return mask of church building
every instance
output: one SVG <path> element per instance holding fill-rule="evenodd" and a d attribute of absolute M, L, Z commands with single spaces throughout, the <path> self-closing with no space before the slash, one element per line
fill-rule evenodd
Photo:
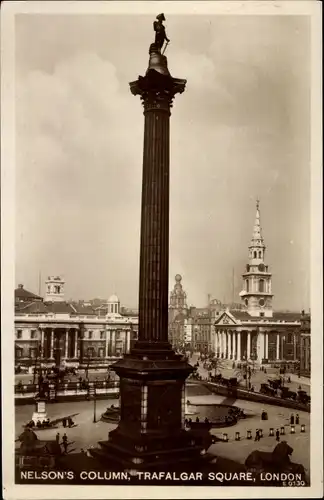
<path fill-rule="evenodd" d="M 288 361 L 296 361 L 299 357 L 299 341 L 301 321 L 299 313 L 273 311 L 272 275 L 266 260 L 266 248 L 261 229 L 259 200 L 257 201 L 256 214 L 252 237 L 248 250 L 248 261 L 245 271 L 242 276 L 243 280 L 243 290 L 239 293 L 244 307 L 241 311 L 228 309 L 217 314 L 215 322 L 213 335 L 214 339 L 213 346 L 217 357 L 232 360 L 254 360 L 259 363 L 263 363 L 283 360 Z"/>

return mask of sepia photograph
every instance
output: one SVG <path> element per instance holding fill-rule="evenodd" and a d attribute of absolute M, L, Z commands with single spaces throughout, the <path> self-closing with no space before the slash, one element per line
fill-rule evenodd
<path fill-rule="evenodd" d="M 214 498 L 321 497 L 323 493 L 322 352 L 323 320 L 321 110 L 321 5 L 316 2 L 5 2 L 2 18 L 2 299 L 3 498 Z"/>

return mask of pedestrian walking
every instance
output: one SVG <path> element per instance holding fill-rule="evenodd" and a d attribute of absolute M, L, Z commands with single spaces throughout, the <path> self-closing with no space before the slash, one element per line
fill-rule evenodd
<path fill-rule="evenodd" d="M 296 420 L 295 418 L 296 424 L 297 426 L 299 423 L 299 414 L 296 414 Z"/>
<path fill-rule="evenodd" d="M 258 429 L 256 430 L 255 441 L 259 441 L 260 439 L 260 434 Z"/>
<path fill-rule="evenodd" d="M 67 419 L 65 418 L 63 418 L 62 421 L 63 427 L 65 428 L 67 423 Z"/>
<path fill-rule="evenodd" d="M 294 416 L 292 413 L 290 419 L 290 424 L 293 425 L 294 425 L 295 421 Z"/>
<path fill-rule="evenodd" d="M 276 431 L 276 441 L 278 441 L 279 443 L 280 439 L 280 433 L 278 428 Z"/>
<path fill-rule="evenodd" d="M 64 448 L 64 452 L 67 453 L 68 441 L 68 439 L 66 434 L 65 432 L 62 438 L 62 443 Z"/>
<path fill-rule="evenodd" d="M 60 435 L 60 433 L 57 433 L 56 436 L 56 442 L 59 443 Z"/>

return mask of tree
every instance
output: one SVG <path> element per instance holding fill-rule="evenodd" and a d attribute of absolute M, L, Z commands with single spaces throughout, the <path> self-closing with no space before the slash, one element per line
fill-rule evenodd
<path fill-rule="evenodd" d="M 246 381 L 246 388 L 249 388 L 252 376 L 255 374 L 255 361 L 253 360 L 244 360 L 244 361 L 240 363 L 240 368 L 236 368 L 235 373 L 236 377 Z"/>
<path fill-rule="evenodd" d="M 226 368 L 226 364 L 224 359 L 215 357 L 213 357 L 210 361 L 212 369 L 213 371 L 214 369 L 214 376 L 215 376 L 219 373 Z"/>

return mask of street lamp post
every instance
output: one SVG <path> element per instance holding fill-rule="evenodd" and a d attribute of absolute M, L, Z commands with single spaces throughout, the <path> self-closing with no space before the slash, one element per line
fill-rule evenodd
<path fill-rule="evenodd" d="M 96 384 L 94 381 L 93 386 L 93 395 L 94 405 L 93 412 L 94 410 L 93 417 L 93 423 L 96 423 Z"/>
<path fill-rule="evenodd" d="M 85 373 L 86 378 L 88 381 L 88 375 L 90 360 L 90 355 L 88 350 L 88 356 L 86 368 Z"/>
<path fill-rule="evenodd" d="M 38 341 L 37 340 L 37 344 L 35 360 L 33 372 L 33 386 L 35 383 L 36 373 L 38 360 L 38 356 L 40 352 L 40 346 Z"/>

